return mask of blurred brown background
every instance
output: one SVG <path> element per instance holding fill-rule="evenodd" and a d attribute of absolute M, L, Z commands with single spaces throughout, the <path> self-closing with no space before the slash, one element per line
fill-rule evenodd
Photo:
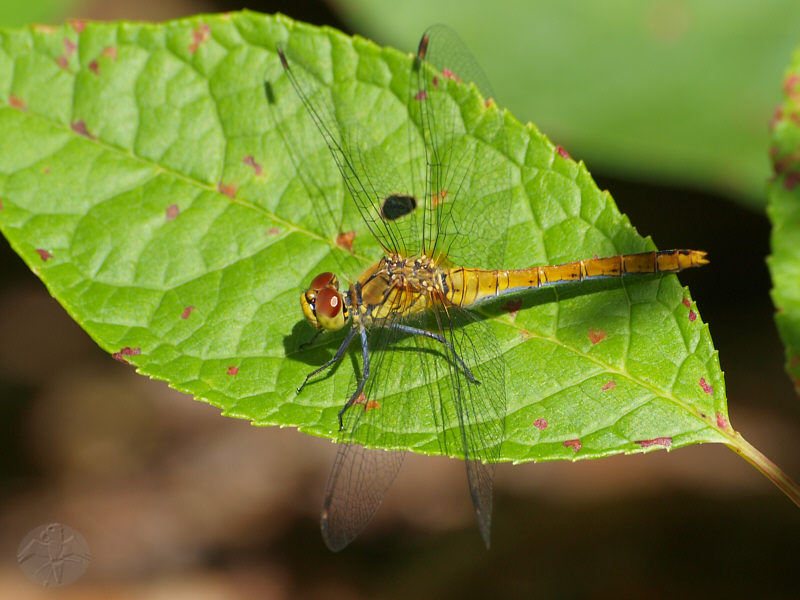
<path fill-rule="evenodd" d="M 728 449 L 713 445 L 579 463 L 500 465 L 497 474 L 492 551 L 487 552 L 480 541 L 461 462 L 411 455 L 373 523 L 353 545 L 338 555 L 326 551 L 318 531 L 321 497 L 334 452 L 331 443 L 287 430 L 254 428 L 246 422 L 220 417 L 217 410 L 138 375 L 98 349 L 0 238 L 0 598 L 93 598 L 132 599 L 541 597 L 545 598 L 796 597 L 800 512 L 763 477 Z M 773 322 L 767 269 L 769 226 L 764 216 L 720 198 L 662 184 L 632 183 L 594 173 L 601 188 L 607 188 L 641 233 L 652 235 L 660 247 L 698 247 L 710 251 L 711 266 L 682 275 L 710 328 L 726 372 L 731 422 L 752 443 L 795 478 L 800 477 L 797 399 L 783 368 L 783 351 Z M 55 520 L 81 531 L 91 547 L 92 563 L 81 581 L 67 588 L 49 591 L 25 580 L 15 561 L 16 546 L 31 528 Z M 73 5 L 73 15 L 94 19 L 162 20 L 185 15 L 242 8 L 233 2 L 198 0 L 97 2 Z M 346 21 L 325 3 L 250 3 L 247 7 L 347 29 Z"/>

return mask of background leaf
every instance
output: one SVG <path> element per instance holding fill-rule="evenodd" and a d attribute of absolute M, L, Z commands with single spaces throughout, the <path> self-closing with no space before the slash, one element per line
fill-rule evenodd
<path fill-rule="evenodd" d="M 0 61 L 0 126 L 5 134 L 0 142 L 0 226 L 12 245 L 68 311 L 103 348 L 147 374 L 219 407 L 228 415 L 250 419 L 259 424 L 292 425 L 315 435 L 335 437 L 336 414 L 353 383 L 350 361 L 297 397 L 294 390 L 309 370 L 329 356 L 336 344 L 297 351 L 309 334 L 297 306 L 298 293 L 317 272 L 336 265 L 337 244 L 316 231 L 313 206 L 262 93 L 264 78 L 273 83 L 281 126 L 332 202 L 346 202 L 341 183 L 323 144 L 284 77 L 273 47 L 288 34 L 304 46 L 328 79 L 343 85 L 365 85 L 383 100 L 377 104 L 365 98 L 354 109 L 366 122 L 380 127 L 386 103 L 403 110 L 391 84 L 409 75 L 410 56 L 280 18 L 243 13 L 178 21 L 162 25 L 77 23 L 59 28 L 4 32 Z M 719 429 L 728 429 L 724 383 L 712 342 L 686 290 L 671 276 L 572 287 L 529 295 L 516 316 L 498 315 L 490 320 L 513 377 L 507 383 L 509 413 L 503 459 L 520 460 L 590 457 L 723 439 Z M 644 250 L 654 246 L 639 236 L 582 166 L 564 157 L 536 129 L 508 118 L 505 125 L 515 141 L 508 154 L 519 175 L 516 190 L 525 207 L 509 234 L 508 267 Z M 453 92 L 464 106 L 476 106 L 477 97 L 466 87 Z M 481 110 L 463 109 L 464 119 L 480 120 Z M 438 434 L 422 424 L 414 439 Z"/>
<path fill-rule="evenodd" d="M 769 216 L 773 224 L 771 240 L 772 253 L 768 261 L 774 284 L 772 295 L 777 311 L 776 320 L 780 334 L 785 346 L 788 371 L 793 380 L 796 389 L 800 392 L 800 191 L 797 187 L 800 179 L 800 51 L 796 51 L 783 79 L 784 102 L 778 109 L 772 124 L 773 129 L 770 153 L 775 174 L 769 183 Z"/>
<path fill-rule="evenodd" d="M 769 164 L 762 151 L 768 142 L 767 123 L 779 98 L 774 83 L 800 35 L 800 4 L 791 0 L 757 3 L 698 0 L 615 0 L 600 2 L 581 0 L 567 3 L 509 0 L 491 3 L 472 0 L 454 3 L 411 0 L 399 4 L 388 0 L 341 0 L 342 15 L 355 30 L 365 32 L 380 43 L 402 44 L 433 23 L 447 23 L 459 33 L 491 76 L 498 97 L 522 120 L 532 120 L 546 135 L 597 170 L 621 178 L 702 189 L 760 207 L 765 203 L 763 182 L 769 176 Z"/>
<path fill-rule="evenodd" d="M 28 0 L 24 2 L 3 2 L 0 6 L 0 26 L 9 27 L 16 27 L 32 23 L 55 23 L 70 15 L 74 8 L 80 4 L 80 0 Z"/>

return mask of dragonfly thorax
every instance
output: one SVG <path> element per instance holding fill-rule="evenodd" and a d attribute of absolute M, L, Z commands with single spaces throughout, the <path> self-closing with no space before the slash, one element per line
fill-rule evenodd
<path fill-rule="evenodd" d="M 397 317 L 401 318 L 423 312 L 434 302 L 434 298 L 443 300 L 443 269 L 437 265 L 435 261 L 424 255 L 410 257 L 394 254 L 389 254 L 365 271 L 353 287 L 355 295 L 352 299 L 360 322 L 368 326 L 385 319 Z"/>
<path fill-rule="evenodd" d="M 333 273 L 325 272 L 314 278 L 308 288 L 301 296 L 300 301 L 302 310 L 307 321 L 318 329 L 338 330 L 344 327 L 350 316 L 348 304 L 339 290 L 339 284 L 338 279 Z"/>

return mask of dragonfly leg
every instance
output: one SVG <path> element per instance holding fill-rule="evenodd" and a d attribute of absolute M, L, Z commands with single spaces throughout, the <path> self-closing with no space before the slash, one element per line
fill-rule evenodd
<path fill-rule="evenodd" d="M 355 403 L 363 391 L 370 372 L 370 363 L 369 358 L 367 334 L 365 328 L 360 328 L 360 333 L 362 348 L 362 352 L 363 372 L 355 391 L 341 409 L 338 414 L 339 425 L 340 431 L 344 429 L 343 424 L 343 416 L 346 410 Z M 355 327 L 351 331 L 355 332 Z"/>
<path fill-rule="evenodd" d="M 299 350 L 303 350 L 310 346 L 319 336 L 322 332 L 322 330 L 317 330 L 311 339 L 299 345 L 298 348 Z"/>
<path fill-rule="evenodd" d="M 299 394 L 311 378 L 340 360 L 351 343 L 356 331 L 355 327 L 352 327 L 346 336 L 333 358 L 328 361 L 318 368 L 308 374 L 301 386 L 297 389 L 297 393 Z"/>
<path fill-rule="evenodd" d="M 435 340 L 441 343 L 449 349 L 463 370 L 469 382 L 480 385 L 480 381 L 476 380 L 468 367 L 461 358 L 452 345 L 447 339 L 440 335 L 426 330 L 408 326 L 398 323 L 390 324 L 390 328 L 406 333 L 427 337 Z"/>

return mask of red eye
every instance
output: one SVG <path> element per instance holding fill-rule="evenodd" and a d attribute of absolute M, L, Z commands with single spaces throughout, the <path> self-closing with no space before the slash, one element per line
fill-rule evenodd
<path fill-rule="evenodd" d="M 315 309 L 317 313 L 321 314 L 324 318 L 332 319 L 338 315 L 342 308 L 342 301 L 341 296 L 338 291 L 330 288 L 325 288 L 320 290 L 317 296 Z"/>
<path fill-rule="evenodd" d="M 309 287 L 309 289 L 316 291 L 322 290 L 332 284 L 335 280 L 334 274 L 329 272 L 325 272 L 320 274 L 313 279 Z"/>

